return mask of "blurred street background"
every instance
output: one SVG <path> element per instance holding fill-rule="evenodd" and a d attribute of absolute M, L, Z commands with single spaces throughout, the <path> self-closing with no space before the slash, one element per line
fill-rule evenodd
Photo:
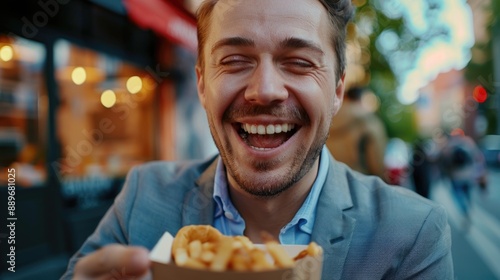
<path fill-rule="evenodd" d="M 460 279 L 500 279 L 500 268 L 497 261 L 500 256 L 500 210 L 498 204 L 500 200 L 500 192 L 498 187 L 492 188 L 486 195 L 475 189 L 472 194 L 472 203 L 470 217 L 471 221 L 470 225 L 464 225 L 464 218 L 460 213 L 450 194 L 449 185 L 445 182 L 441 181 L 435 183 L 432 195 L 432 199 L 444 206 L 447 210 L 452 231 L 452 238 L 453 242 L 452 249 L 455 265 L 455 270 L 456 276 Z M 490 169 L 490 180 L 497 180 L 494 182 L 500 182 L 500 169 Z"/>
<path fill-rule="evenodd" d="M 135 165 L 154 160 L 177 160 L 206 158 L 217 152 L 211 138 L 205 114 L 198 100 L 194 69 L 197 48 L 195 12 L 201 0 L 4 0 L 0 13 L 0 224 L 0 280 L 58 279 L 64 271 L 69 258 L 92 232 L 121 188 L 128 170 Z M 344 103 L 342 117 L 334 119 L 328 146 L 336 158 L 350 164 L 349 156 L 334 152 L 353 150 L 356 159 L 369 162 L 378 157 L 377 172 L 362 162 L 352 168 L 379 176 L 389 183 L 412 190 L 441 204 L 447 210 L 452 232 L 456 279 L 500 279 L 500 71 L 500 0 L 352 0 L 357 9 L 354 21 L 348 28 L 346 89 L 362 88 L 363 92 Z M 8 271 L 10 229 L 3 225 L 8 217 L 16 217 L 15 273 Z M 377 119 L 376 125 L 355 127 L 348 122 L 350 109 L 370 121 Z M 359 136 L 359 143 L 342 145 L 341 137 L 352 133 Z M 8 210 L 9 189 L 15 188 L 15 211 L 12 216 Z M 364 136 L 374 132 L 375 137 Z"/>

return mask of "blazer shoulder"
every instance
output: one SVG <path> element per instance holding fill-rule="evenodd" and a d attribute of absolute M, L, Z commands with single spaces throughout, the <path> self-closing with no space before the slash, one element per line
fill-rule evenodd
<path fill-rule="evenodd" d="M 166 231 L 174 233 L 183 225 L 183 216 L 187 201 L 192 193 L 198 189 L 196 182 L 200 176 L 204 173 L 214 160 L 210 159 L 201 161 L 182 161 L 177 162 L 157 161 L 147 163 L 136 166 L 130 171 L 124 188 L 115 202 L 118 205 L 122 205 L 120 214 L 128 225 L 124 226 L 132 244 L 145 244 L 149 248 L 156 242 L 162 233 Z M 149 228 L 148 232 L 144 232 L 143 228 Z"/>
<path fill-rule="evenodd" d="M 202 174 L 215 159 L 213 156 L 212 158 L 203 160 L 179 161 L 154 161 L 146 163 L 133 167 L 129 173 L 128 177 L 137 176 L 137 182 L 141 184 L 151 184 L 165 186 L 172 182 L 176 182 L 176 186 L 192 186 L 194 181 Z"/>
<path fill-rule="evenodd" d="M 379 218 L 384 217 L 395 220 L 415 219 L 415 222 L 419 220 L 422 222 L 428 218 L 430 213 L 433 212 L 445 214 L 443 207 L 435 202 L 421 196 L 409 189 L 399 186 L 390 185 L 386 183 L 378 177 L 374 176 L 367 176 L 351 170 L 346 170 L 346 175 L 349 188 L 353 201 L 353 208 L 370 210 L 367 212 L 384 214 Z"/>

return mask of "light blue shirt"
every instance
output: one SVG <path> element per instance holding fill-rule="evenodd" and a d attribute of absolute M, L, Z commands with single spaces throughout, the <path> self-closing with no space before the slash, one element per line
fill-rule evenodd
<path fill-rule="evenodd" d="M 327 148 L 324 146 L 321 152 L 319 166 L 319 170 L 315 181 L 308 195 L 303 204 L 299 209 L 292 220 L 280 231 L 279 237 L 281 244 L 296 244 L 307 245 L 311 240 L 311 236 L 316 214 L 316 208 L 322 188 L 325 182 L 328 168 L 329 167 L 328 152 Z M 221 159 L 219 160 L 216 170 L 215 177 L 213 198 L 215 201 L 214 221 L 213 226 L 226 235 L 232 236 L 237 235 L 243 235 L 245 228 L 245 222 L 231 202 L 228 191 L 228 186 L 225 167 Z"/>

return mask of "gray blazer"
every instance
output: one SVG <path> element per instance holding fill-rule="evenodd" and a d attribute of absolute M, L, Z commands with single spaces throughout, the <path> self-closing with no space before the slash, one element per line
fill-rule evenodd
<path fill-rule="evenodd" d="M 450 230 L 444 209 L 429 200 L 425 199 L 406 189 L 387 185 L 377 177 L 365 176 L 353 171 L 343 164 L 335 161 L 330 155 L 330 165 L 326 181 L 319 200 L 312 239 L 324 248 L 323 279 L 453 279 L 453 271 Z M 217 158 L 206 161 L 178 163 L 156 162 L 141 165 L 131 170 L 123 189 L 95 231 L 69 262 L 68 270 L 62 279 L 70 279 L 76 261 L 81 257 L 107 244 L 118 243 L 144 246 L 150 250 L 165 231 L 175 234 L 182 226 L 190 224 L 213 224 L 214 203 L 212 195 Z"/>

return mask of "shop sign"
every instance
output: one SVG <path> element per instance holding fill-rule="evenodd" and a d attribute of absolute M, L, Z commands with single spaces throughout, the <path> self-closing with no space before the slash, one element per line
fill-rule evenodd
<path fill-rule="evenodd" d="M 166 1 L 164 0 L 126 0 L 124 1 L 129 17 L 142 28 L 151 29 L 160 35 L 165 37 L 175 43 L 179 44 L 196 53 L 197 47 L 196 23 L 195 19 Z"/>

